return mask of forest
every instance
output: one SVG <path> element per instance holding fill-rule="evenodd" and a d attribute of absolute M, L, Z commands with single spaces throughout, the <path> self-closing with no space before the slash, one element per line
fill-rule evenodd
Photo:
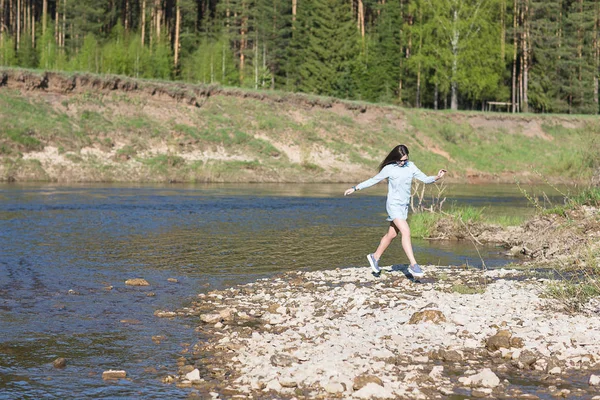
<path fill-rule="evenodd" d="M 418 108 L 462 110 L 489 110 L 530 113 L 598 114 L 600 59 L 600 0 L 0 0 L 0 66 L 124 75 L 139 78 L 169 80 L 289 92 L 299 92 L 355 100 L 389 103 Z"/>

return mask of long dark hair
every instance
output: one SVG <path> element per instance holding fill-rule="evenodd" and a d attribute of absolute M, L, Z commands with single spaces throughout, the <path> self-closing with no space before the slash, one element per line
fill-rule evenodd
<path fill-rule="evenodd" d="M 405 145 L 401 144 L 393 148 L 390 152 L 380 164 L 379 167 L 380 172 L 385 166 L 399 162 L 400 162 L 401 158 L 409 155 L 409 150 Z"/>

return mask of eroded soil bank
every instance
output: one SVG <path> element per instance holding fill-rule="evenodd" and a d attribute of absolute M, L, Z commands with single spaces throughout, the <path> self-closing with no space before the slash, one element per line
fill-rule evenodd
<path fill-rule="evenodd" d="M 441 167 L 449 170 L 448 180 L 464 182 L 534 182 L 546 179 L 556 182 L 589 182 L 599 166 L 597 156 L 600 151 L 600 124 L 596 118 L 583 116 L 517 115 L 498 113 L 432 111 L 347 101 L 301 94 L 233 89 L 212 86 L 138 80 L 125 77 L 2 69 L 0 73 L 0 181 L 104 182 L 358 182 L 373 175 L 379 162 L 393 146 L 402 143 L 409 145 L 412 160 L 426 173 L 435 174 Z"/>

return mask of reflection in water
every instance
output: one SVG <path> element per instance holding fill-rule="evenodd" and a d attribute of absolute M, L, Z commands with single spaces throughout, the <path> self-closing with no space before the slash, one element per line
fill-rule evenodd
<path fill-rule="evenodd" d="M 172 321 L 153 317 L 154 309 L 178 309 L 200 292 L 250 281 L 279 272 L 297 269 L 326 269 L 340 267 L 362 267 L 368 273 L 365 255 L 373 251 L 386 228 L 384 184 L 360 195 L 345 198 L 341 195 L 347 185 L 254 185 L 110 186 L 92 185 L 70 186 L 2 185 L 0 197 L 0 397 L 57 397 L 75 397 L 140 396 L 147 398 L 179 397 L 189 392 L 160 383 L 159 377 L 174 370 L 175 360 L 189 344 L 190 339 L 203 340 L 193 330 L 195 321 Z M 446 195 L 458 203 L 489 207 L 490 212 L 530 213 L 526 201 L 513 186 L 475 187 L 454 187 Z M 413 241 L 420 264 L 481 264 L 478 254 L 470 243 Z M 126 369 L 131 380 L 108 385 L 100 377 L 105 369 Z M 384 254 L 383 265 L 402 264 L 406 261 L 399 240 Z M 480 248 L 488 268 L 507 263 L 497 248 Z M 127 287 L 123 281 L 135 277 L 146 278 L 151 287 Z M 63 370 L 51 368 L 51 362 L 58 357 L 66 357 L 69 365 Z M 156 334 L 167 338 L 159 346 L 150 339 Z M 173 276 L 179 283 L 167 282 Z"/>

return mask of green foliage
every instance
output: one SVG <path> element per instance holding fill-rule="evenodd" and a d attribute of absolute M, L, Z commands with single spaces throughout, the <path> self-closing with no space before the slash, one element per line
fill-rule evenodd
<path fill-rule="evenodd" d="M 5 33 L 0 41 L 0 65 L 5 66 L 11 66 L 18 65 L 17 58 L 15 50 L 15 43 L 14 38 L 6 34 Z"/>

